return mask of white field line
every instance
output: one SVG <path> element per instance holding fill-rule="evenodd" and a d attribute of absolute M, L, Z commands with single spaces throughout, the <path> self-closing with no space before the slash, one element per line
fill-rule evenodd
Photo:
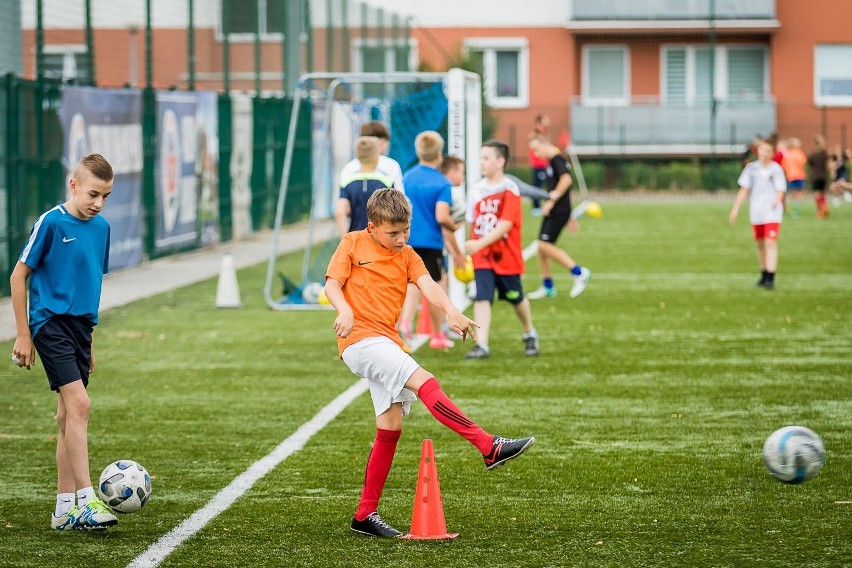
<path fill-rule="evenodd" d="M 152 568 L 157 566 L 172 552 L 230 506 L 257 482 L 293 453 L 303 448 L 310 438 L 321 430 L 354 400 L 368 390 L 368 380 L 360 379 L 317 413 L 312 419 L 305 423 L 267 455 L 253 464 L 211 499 L 208 503 L 179 525 L 150 546 L 146 551 L 128 564 L 127 568 Z"/>

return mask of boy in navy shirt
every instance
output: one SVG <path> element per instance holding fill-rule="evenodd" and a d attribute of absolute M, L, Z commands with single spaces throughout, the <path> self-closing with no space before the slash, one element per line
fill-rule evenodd
<path fill-rule="evenodd" d="M 17 331 L 12 357 L 19 366 L 30 369 L 34 363 L 36 349 L 40 355 L 51 389 L 58 393 L 57 421 L 59 428 L 56 457 L 58 479 L 56 507 L 51 520 L 52 529 L 61 531 L 72 529 L 102 529 L 117 524 L 117 519 L 94 493 L 89 468 L 87 430 L 91 402 L 86 389 L 95 361 L 92 345 L 92 331 L 98 320 L 98 312 L 103 276 L 108 270 L 110 227 L 99 214 L 112 190 L 113 169 L 100 154 L 89 154 L 80 161 L 71 176 L 69 200 L 41 215 L 34 224 L 30 236 L 10 278 L 12 303 Z"/>
<path fill-rule="evenodd" d="M 355 141 L 354 148 L 356 158 L 361 165 L 360 171 L 354 173 L 341 181 L 339 197 L 335 212 L 335 220 L 340 238 L 349 232 L 366 229 L 368 223 L 366 205 L 368 200 L 376 190 L 383 188 L 394 188 L 394 183 L 391 178 L 380 173 L 377 169 L 380 153 L 380 144 L 378 138 L 370 136 L 362 136 Z"/>

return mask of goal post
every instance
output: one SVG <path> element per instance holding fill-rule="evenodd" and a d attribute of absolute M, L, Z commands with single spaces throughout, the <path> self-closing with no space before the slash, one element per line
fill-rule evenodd
<path fill-rule="evenodd" d="M 441 130 L 446 136 L 446 152 L 460 157 L 466 161 L 466 187 L 480 177 L 478 154 L 481 143 L 481 81 L 479 75 L 458 68 L 445 72 L 333 73 L 322 72 L 309 73 L 300 77 L 295 88 L 278 196 L 264 290 L 265 302 L 273 310 L 331 309 L 326 305 L 302 299 L 303 290 L 308 295 L 316 290 L 312 283 L 323 283 L 326 265 L 339 240 L 333 221 L 333 212 L 339 189 L 338 173 L 343 164 L 353 157 L 352 145 L 362 123 L 378 119 L 388 126 L 396 149 L 408 156 L 400 165 L 404 170 L 412 164 L 408 161 L 413 154 L 414 137 L 423 130 Z M 312 109 L 312 196 L 306 243 L 300 274 L 292 279 L 295 289 L 282 295 L 273 293 L 279 259 L 282 221 L 288 194 L 297 126 L 302 104 L 310 104 Z M 463 307 L 467 305 L 466 286 L 455 280 L 450 269 L 450 296 L 455 304 Z M 463 240 L 464 234 L 461 228 L 456 239 Z"/>

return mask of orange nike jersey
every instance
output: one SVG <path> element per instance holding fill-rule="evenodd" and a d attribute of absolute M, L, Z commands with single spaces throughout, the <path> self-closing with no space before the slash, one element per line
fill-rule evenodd
<path fill-rule="evenodd" d="M 402 347 L 403 343 L 396 328 L 396 323 L 400 315 L 409 282 L 415 283 L 420 277 L 428 273 L 422 260 L 408 244 L 401 252 L 395 253 L 378 244 L 366 230 L 349 232 L 342 239 L 330 261 L 326 276 L 341 283 L 344 296 L 354 313 L 354 328 L 347 338 L 338 337 L 338 346 L 340 355 L 350 345 L 363 339 L 379 336 L 388 337 Z"/>

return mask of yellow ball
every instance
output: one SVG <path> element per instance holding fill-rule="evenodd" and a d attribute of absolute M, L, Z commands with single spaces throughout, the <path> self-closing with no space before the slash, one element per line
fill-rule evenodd
<path fill-rule="evenodd" d="M 331 305 L 329 300 L 326 294 L 324 287 L 320 290 L 320 291 L 318 295 L 318 304 L 323 305 Z"/>
<path fill-rule="evenodd" d="M 453 270 L 456 278 L 463 283 L 471 283 L 474 279 L 474 269 L 472 259 L 470 256 L 466 256 L 466 261 L 464 266 L 454 266 Z"/>
<path fill-rule="evenodd" d="M 601 206 L 598 202 L 590 201 L 585 211 L 586 215 L 592 218 L 598 219 L 603 217 L 603 211 Z"/>

